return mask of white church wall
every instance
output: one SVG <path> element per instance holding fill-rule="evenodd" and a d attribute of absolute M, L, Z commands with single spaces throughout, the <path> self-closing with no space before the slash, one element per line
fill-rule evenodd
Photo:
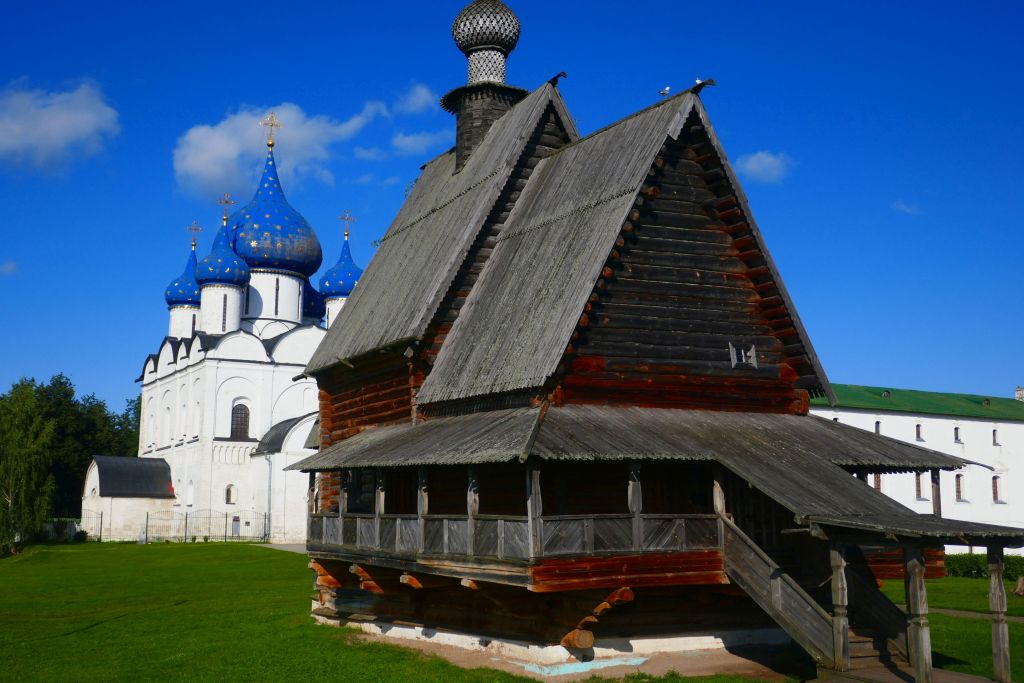
<path fill-rule="evenodd" d="M 301 279 L 290 274 L 274 271 L 255 269 L 251 273 L 248 296 L 248 306 L 243 313 L 243 319 L 250 324 L 272 320 L 279 320 L 295 324 L 301 320 L 302 295 L 303 287 Z"/>
<path fill-rule="evenodd" d="M 873 432 L 878 422 L 879 434 L 978 463 L 987 467 L 972 465 L 954 472 L 941 471 L 940 482 L 942 515 L 947 518 L 1024 528 L 1024 468 L 1019 464 L 1024 453 L 1024 423 L 949 416 L 813 407 L 812 414 Z M 881 491 L 920 514 L 932 513 L 930 476 L 926 473 L 921 478 L 921 495 L 919 499 L 914 474 L 882 474 Z M 993 499 L 992 477 L 998 477 L 999 501 Z M 948 546 L 949 552 L 965 552 L 966 548 Z M 957 479 L 959 475 L 961 499 L 957 499 Z M 1020 549 L 1007 552 L 1022 553 Z"/>
<path fill-rule="evenodd" d="M 225 334 L 239 329 L 242 303 L 242 288 L 228 285 L 207 285 L 201 288 L 201 330 L 209 334 Z"/>
<path fill-rule="evenodd" d="M 199 329 L 199 308 L 195 306 L 175 306 L 170 308 L 169 315 L 169 323 L 168 336 L 176 338 L 191 338 L 195 331 Z"/>

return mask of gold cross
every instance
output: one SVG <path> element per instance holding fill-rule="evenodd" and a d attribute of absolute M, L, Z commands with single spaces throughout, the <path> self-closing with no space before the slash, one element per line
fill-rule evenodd
<path fill-rule="evenodd" d="M 344 213 L 339 215 L 338 217 L 344 224 L 344 237 L 347 241 L 349 237 L 349 224 L 357 221 L 357 218 L 351 215 L 350 211 L 346 209 Z"/>
<path fill-rule="evenodd" d="M 196 249 L 197 239 L 197 235 L 204 230 L 203 229 L 196 220 L 193 220 L 191 224 L 187 228 L 186 226 L 186 231 L 192 234 L 191 246 L 193 251 Z"/>
<path fill-rule="evenodd" d="M 224 226 L 226 225 L 230 206 L 235 205 L 237 202 L 231 198 L 229 194 L 225 193 L 222 198 L 218 199 L 216 203 L 220 204 L 223 208 L 223 213 L 222 217 Z"/>
<path fill-rule="evenodd" d="M 275 143 L 275 134 L 274 132 L 276 128 L 281 128 L 282 124 L 273 111 L 271 111 L 259 122 L 260 126 L 268 128 L 267 139 L 267 145 L 272 148 Z"/>

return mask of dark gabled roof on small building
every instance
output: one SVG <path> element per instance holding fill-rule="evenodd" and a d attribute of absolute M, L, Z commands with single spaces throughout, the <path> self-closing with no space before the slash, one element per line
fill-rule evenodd
<path fill-rule="evenodd" d="M 522 100 L 492 126 L 463 169 L 456 173 L 454 151 L 449 151 L 428 163 L 383 239 L 354 292 L 307 366 L 307 372 L 314 373 L 374 350 L 421 337 L 499 195 L 538 122 L 550 106 L 555 108 L 572 139 L 578 137 L 558 90 L 547 83 Z"/>
<path fill-rule="evenodd" d="M 783 460 L 788 457 L 812 457 L 844 467 L 891 471 L 961 468 L 964 460 L 816 417 L 766 413 L 747 413 L 585 405 L 569 405 L 559 407 L 498 410 L 367 429 L 293 465 L 291 469 L 313 471 L 355 467 L 475 464 L 536 458 L 555 460 L 723 460 L 741 456 L 752 459 Z"/>
<path fill-rule="evenodd" d="M 104 497 L 159 498 L 174 498 L 169 464 L 161 458 L 136 457 L 95 456 L 93 460 L 97 468 L 99 484 L 99 496 Z"/>
<path fill-rule="evenodd" d="M 269 429 L 260 440 L 252 455 L 260 455 L 281 452 L 284 442 L 291 431 L 297 424 L 317 413 L 310 413 L 296 417 L 291 418 L 278 422 Z"/>

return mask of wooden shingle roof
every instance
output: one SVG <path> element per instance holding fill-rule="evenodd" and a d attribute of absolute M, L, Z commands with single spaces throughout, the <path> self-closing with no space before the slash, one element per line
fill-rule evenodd
<path fill-rule="evenodd" d="M 573 138 L 578 137 L 559 93 L 547 83 L 522 100 L 493 125 L 464 168 L 456 174 L 454 151 L 449 151 L 427 164 L 347 303 L 307 366 L 307 372 L 314 373 L 380 348 L 421 338 L 449 285 L 496 200 L 537 123 L 550 105 L 556 108 Z"/>

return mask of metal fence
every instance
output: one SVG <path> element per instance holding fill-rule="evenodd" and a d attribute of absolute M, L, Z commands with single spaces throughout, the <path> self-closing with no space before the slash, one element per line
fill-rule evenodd
<path fill-rule="evenodd" d="M 264 542 L 269 540 L 270 530 L 269 514 L 251 511 L 219 512 L 211 509 L 185 512 L 165 512 L 147 513 L 136 520 L 108 520 L 102 512 L 83 511 L 82 519 L 51 520 L 48 525 L 57 530 L 73 529 L 69 536 L 50 536 L 54 540 L 71 537 L 80 529 L 88 532 L 90 540 L 105 541 L 136 541 L 140 543 L 161 542 L 229 542 L 233 541 L 250 542 Z"/>

